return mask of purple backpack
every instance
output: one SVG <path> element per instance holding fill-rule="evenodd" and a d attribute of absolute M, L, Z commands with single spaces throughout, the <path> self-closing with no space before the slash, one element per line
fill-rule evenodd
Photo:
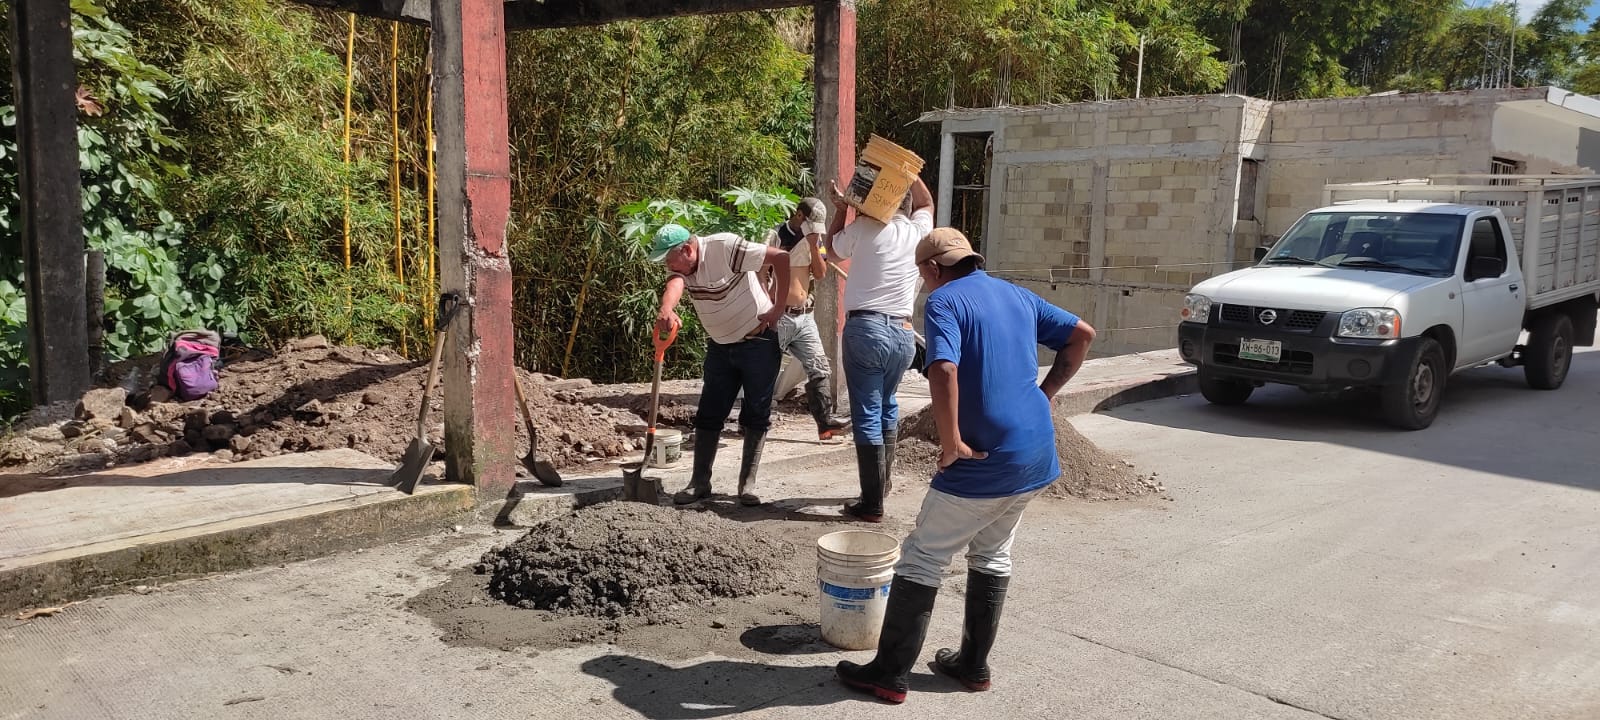
<path fill-rule="evenodd" d="M 220 338 L 216 333 L 205 330 L 178 332 L 170 342 L 159 369 L 159 382 L 171 390 L 175 398 L 184 401 L 199 399 L 216 390 L 219 386 L 215 366 L 220 353 Z"/>

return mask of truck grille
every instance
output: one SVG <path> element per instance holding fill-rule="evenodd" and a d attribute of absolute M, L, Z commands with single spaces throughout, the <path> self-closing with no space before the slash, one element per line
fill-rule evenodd
<path fill-rule="evenodd" d="M 1279 328 L 1292 332 L 1308 333 L 1317 329 L 1325 317 L 1327 313 L 1318 311 L 1294 310 L 1230 304 L 1223 304 L 1221 312 L 1222 324 L 1257 327 L 1270 327 Z M 1260 318 L 1263 311 L 1272 309 L 1277 316 L 1271 326 L 1262 323 Z"/>
<path fill-rule="evenodd" d="M 1312 375 L 1315 356 L 1309 351 L 1284 350 L 1280 362 L 1274 364 L 1251 360 L 1243 360 L 1238 357 L 1239 344 L 1214 344 L 1213 360 L 1216 365 L 1223 366 L 1253 369 L 1279 373 L 1302 375 Z"/>

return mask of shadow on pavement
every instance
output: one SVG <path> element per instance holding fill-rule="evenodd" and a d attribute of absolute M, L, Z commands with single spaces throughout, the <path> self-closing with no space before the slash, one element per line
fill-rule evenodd
<path fill-rule="evenodd" d="M 794 624 L 760 626 L 752 628 L 741 634 L 740 642 L 744 647 L 764 654 L 775 655 L 801 655 L 838 653 L 837 649 L 823 641 L 820 634 L 820 626 L 815 623 L 792 623 Z"/>
<path fill-rule="evenodd" d="M 1554 391 L 1533 390 L 1525 384 L 1522 369 L 1480 368 L 1450 377 L 1436 422 L 1428 429 L 1408 433 L 1384 425 L 1376 396 L 1368 391 L 1335 395 L 1311 395 L 1287 386 L 1260 387 L 1243 407 L 1210 406 L 1198 395 L 1119 408 L 1107 414 L 1124 420 L 1211 434 L 1302 442 L 1329 443 L 1506 476 L 1600 491 L 1600 473 L 1593 469 L 1600 432 L 1600 351 L 1575 354 L 1572 369 L 1563 387 Z"/>

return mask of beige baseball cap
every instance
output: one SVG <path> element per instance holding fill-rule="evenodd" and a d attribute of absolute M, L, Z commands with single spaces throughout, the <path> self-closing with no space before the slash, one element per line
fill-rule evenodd
<path fill-rule="evenodd" d="M 951 266 L 969 257 L 976 257 L 983 263 L 983 256 L 975 251 L 967 237 L 958 230 L 948 227 L 941 227 L 933 230 L 919 242 L 916 252 L 916 263 L 920 265 L 931 260 L 942 266 Z"/>

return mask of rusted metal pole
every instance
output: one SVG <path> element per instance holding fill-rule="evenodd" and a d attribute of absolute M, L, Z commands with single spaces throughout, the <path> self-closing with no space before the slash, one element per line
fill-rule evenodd
<path fill-rule="evenodd" d="M 451 480 L 470 483 L 492 495 L 509 491 L 515 483 L 516 454 L 511 269 L 505 246 L 510 203 L 510 167 L 506 73 L 506 35 L 502 0 L 432 0 L 432 24 L 438 164 L 438 229 L 442 290 L 462 292 L 465 309 L 454 319 L 444 357 L 446 471 Z"/>

